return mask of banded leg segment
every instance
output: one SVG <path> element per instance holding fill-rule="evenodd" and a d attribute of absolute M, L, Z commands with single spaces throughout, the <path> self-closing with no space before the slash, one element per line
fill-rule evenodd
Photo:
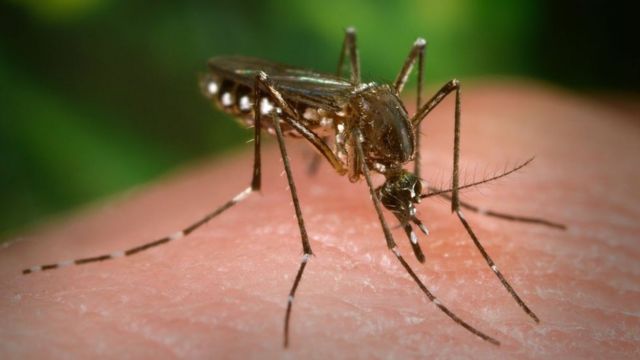
<path fill-rule="evenodd" d="M 535 314 L 524 302 L 506 279 L 498 269 L 495 263 L 486 251 L 464 217 L 460 209 L 461 205 L 459 197 L 459 168 L 460 146 L 461 108 L 461 87 L 459 81 L 454 79 L 443 86 L 416 114 L 411 121 L 417 127 L 425 117 L 451 92 L 455 91 L 454 136 L 454 153 L 452 177 L 452 182 L 451 209 L 457 216 L 478 249 L 489 266 L 505 288 L 509 292 L 516 302 L 535 322 L 539 322 L 539 318 Z"/>
<path fill-rule="evenodd" d="M 418 38 L 414 43 L 411 50 L 404 63 L 394 82 L 394 88 L 399 95 L 402 92 L 408 80 L 408 79 L 417 59 L 417 87 L 416 110 L 420 109 L 423 89 L 424 67 L 424 61 L 427 41 L 422 38 Z M 414 161 L 414 173 L 419 179 L 421 176 L 421 146 L 420 148 L 421 139 L 420 124 L 415 129 L 415 143 L 416 153 Z"/>
<path fill-rule="evenodd" d="M 253 167 L 251 185 L 218 208 L 207 214 L 202 218 L 181 230 L 171 235 L 122 251 L 116 251 L 108 254 L 71 260 L 31 267 L 22 271 L 24 275 L 36 272 L 56 269 L 73 265 L 81 265 L 115 259 L 136 254 L 185 237 L 211 220 L 245 199 L 254 191 L 259 191 L 261 187 L 261 170 L 260 141 L 261 135 L 259 126 L 256 126 L 254 132 L 254 163 Z"/>
<path fill-rule="evenodd" d="M 488 209 L 484 209 L 465 201 L 460 200 L 460 207 L 481 215 L 498 218 L 504 220 L 532 224 L 540 225 L 560 230 L 566 230 L 566 225 L 541 218 L 531 217 L 509 214 Z M 451 196 L 445 193 L 441 193 L 437 195 L 451 201 Z M 435 188 L 431 188 L 433 192 L 442 191 Z"/>
<path fill-rule="evenodd" d="M 527 306 L 503 275 L 478 239 L 463 214 L 461 210 L 456 210 L 456 214 L 462 223 L 470 237 L 471 237 L 475 245 L 481 253 L 484 258 L 491 269 L 506 289 L 512 296 L 517 303 L 525 312 L 528 315 L 538 324 L 540 321 L 536 314 Z"/>
<path fill-rule="evenodd" d="M 362 173 L 364 174 L 376 212 L 384 233 L 388 248 L 391 250 L 403 267 L 431 302 L 435 304 L 441 311 L 459 325 L 463 327 L 470 332 L 486 341 L 495 345 L 500 345 L 499 341 L 490 336 L 485 334 L 472 326 L 463 320 L 450 310 L 437 299 L 424 284 L 405 260 L 401 254 L 394 240 L 388 225 L 384 217 L 378 196 L 372 183 L 366 161 L 362 161 Z M 354 132 L 357 153 L 360 158 L 364 160 L 364 152 L 362 146 L 361 132 L 357 129 Z"/>
<path fill-rule="evenodd" d="M 348 27 L 345 31 L 345 36 L 341 50 L 341 51 L 336 74 L 340 77 L 342 73 L 345 57 L 348 57 L 350 62 L 351 75 L 350 79 L 353 84 L 356 85 L 360 84 L 361 80 L 360 64 L 358 51 L 356 41 L 356 30 L 352 27 Z"/>
<path fill-rule="evenodd" d="M 540 218 L 509 214 L 488 209 L 483 209 L 470 203 L 460 200 L 459 203 L 461 207 L 476 213 L 487 216 L 515 222 L 519 222 L 531 224 L 541 225 L 560 230 L 566 230 L 566 225 L 552 221 Z M 463 185 L 459 185 L 458 190 L 461 190 L 495 181 L 507 176 L 521 169 L 530 164 L 534 160 L 531 158 L 526 161 L 508 170 L 493 176 L 477 181 Z M 420 195 L 420 199 L 424 199 L 430 197 L 439 196 L 451 201 L 452 197 L 448 194 L 453 191 L 451 188 L 447 189 L 441 189 L 434 187 L 428 187 L 429 193 Z"/>
<path fill-rule="evenodd" d="M 273 123 L 276 133 L 283 163 L 285 170 L 290 191 L 300 232 L 303 251 L 303 256 L 294 281 L 289 293 L 285 315 L 284 324 L 284 348 L 288 347 L 289 341 L 289 333 L 291 312 L 294 298 L 309 259 L 313 254 L 304 222 L 295 184 L 290 166 L 290 163 L 286 148 L 285 141 L 280 124 L 280 119 L 273 113 Z M 267 75 L 263 71 L 256 76 L 256 99 L 261 98 L 259 93 L 264 92 L 278 104 L 285 112 L 284 121 L 296 128 L 293 124 L 300 126 L 298 121 L 289 118 L 289 116 L 297 117 L 294 109 L 290 106 L 286 102 L 274 85 L 270 83 Z M 256 123 L 259 123 L 260 112 L 256 112 Z"/>
<path fill-rule="evenodd" d="M 415 128 L 419 127 L 422 121 L 436 106 L 440 104 L 445 97 L 454 91 L 456 92 L 455 105 L 454 128 L 453 170 L 452 183 L 452 212 L 457 210 L 459 199 L 459 157 L 460 135 L 460 84 L 458 80 L 454 79 L 445 84 L 432 98 L 419 109 L 411 120 Z"/>

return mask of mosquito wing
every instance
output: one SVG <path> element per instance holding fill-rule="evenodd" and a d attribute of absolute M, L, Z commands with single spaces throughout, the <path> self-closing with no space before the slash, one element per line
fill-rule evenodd
<path fill-rule="evenodd" d="M 279 91 L 289 100 L 309 106 L 335 112 L 340 110 L 348 99 L 354 87 L 352 83 L 334 75 L 318 73 L 309 70 L 275 63 L 255 58 L 231 56 L 211 58 L 208 64 L 211 72 L 225 79 L 248 87 L 253 88 L 256 76 L 260 71 L 264 71 L 274 83 Z"/>

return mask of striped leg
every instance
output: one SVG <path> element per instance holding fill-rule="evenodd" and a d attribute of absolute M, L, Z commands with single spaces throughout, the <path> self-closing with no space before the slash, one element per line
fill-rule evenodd
<path fill-rule="evenodd" d="M 360 66 L 359 57 L 356 40 L 356 30 L 352 27 L 348 27 L 345 31 L 345 36 L 341 50 L 340 56 L 337 69 L 336 76 L 341 76 L 343 68 L 345 57 L 349 58 L 351 74 L 351 82 L 355 85 L 360 84 L 361 80 Z"/>
<path fill-rule="evenodd" d="M 540 225 L 560 230 L 566 230 L 567 226 L 563 224 L 540 218 L 509 214 L 479 207 L 470 203 L 460 200 L 459 203 L 461 207 L 475 213 L 487 216 L 509 221 Z M 438 194 L 438 195 L 448 200 L 452 200 L 450 196 L 444 193 Z M 438 191 L 437 189 L 433 188 L 434 190 Z"/>
<path fill-rule="evenodd" d="M 492 344 L 496 345 L 500 345 L 499 341 L 483 333 L 467 323 L 450 310 L 437 299 L 428 289 L 418 277 L 402 256 L 394 240 L 388 225 L 383 215 L 379 199 L 371 180 L 367 166 L 366 161 L 362 161 L 362 171 L 366 180 L 374 206 L 383 230 L 388 247 L 393 253 L 410 276 L 416 283 L 431 302 L 435 304 L 438 308 L 456 323 L 475 335 Z M 364 159 L 364 152 L 362 148 L 360 131 L 357 128 L 354 132 L 357 153 L 360 159 Z"/>
<path fill-rule="evenodd" d="M 552 221 L 540 218 L 509 214 L 482 208 L 467 202 L 459 200 L 460 207 L 482 215 L 498 218 L 504 220 L 524 223 L 541 225 L 560 230 L 565 230 L 567 229 L 566 225 Z M 505 177 L 521 169 L 530 164 L 534 160 L 531 158 L 526 161 L 508 170 L 493 176 L 471 183 L 458 186 L 458 190 L 462 190 L 468 188 L 488 183 Z M 439 196 L 451 201 L 452 197 L 449 195 L 454 189 L 441 189 L 434 187 L 428 187 L 429 193 L 421 195 L 421 199 L 435 196 Z"/>
<path fill-rule="evenodd" d="M 300 232 L 303 254 L 294 282 L 289 293 L 285 315 L 284 324 L 284 348 L 288 347 L 289 341 L 289 333 L 291 312 L 294 298 L 309 259 L 313 254 L 307 234 L 295 184 L 290 166 L 290 163 L 285 144 L 285 140 L 280 125 L 280 121 L 285 121 L 290 125 L 297 129 L 302 125 L 296 120 L 298 116 L 293 108 L 289 106 L 275 86 L 269 80 L 267 74 L 260 72 L 256 77 L 256 83 L 255 88 L 256 94 L 255 99 L 262 98 L 260 94 L 264 90 L 267 96 L 271 98 L 284 113 L 281 120 L 275 112 L 272 114 L 273 122 L 277 137 L 282 159 L 284 166 L 291 195 Z"/>
<path fill-rule="evenodd" d="M 73 265 L 81 265 L 91 263 L 104 261 L 133 255 L 184 237 L 188 235 L 214 218 L 248 197 L 252 192 L 260 190 L 261 184 L 260 127 L 255 125 L 254 132 L 254 161 L 251 185 L 224 204 L 213 211 L 207 214 L 202 218 L 181 230 L 171 235 L 122 251 L 117 251 L 107 254 L 73 260 L 69 260 L 56 263 L 41 265 L 22 270 L 22 274 L 30 274 L 36 272 L 56 269 Z"/>
<path fill-rule="evenodd" d="M 527 306 L 502 274 L 495 263 L 485 250 L 465 218 L 461 210 L 458 208 L 455 212 L 458 217 L 476 246 L 490 267 L 502 284 L 512 296 L 518 304 L 525 312 L 528 315 L 538 324 L 540 321 L 536 314 Z"/>
<path fill-rule="evenodd" d="M 459 165 L 460 149 L 461 95 L 461 87 L 458 80 L 452 80 L 446 84 L 417 112 L 412 121 L 415 126 L 418 126 L 425 117 L 450 93 L 455 92 L 454 133 L 454 146 L 452 180 L 451 210 L 455 213 L 462 224 L 487 263 L 505 288 L 511 295 L 517 303 L 534 321 L 538 323 L 539 319 L 520 297 L 499 270 L 482 245 L 466 220 L 461 210 L 461 205 L 459 197 Z"/>
<path fill-rule="evenodd" d="M 422 38 L 418 38 L 414 43 L 411 50 L 404 63 L 394 82 L 394 88 L 399 95 L 402 92 L 416 61 L 418 66 L 417 75 L 417 87 L 416 110 L 420 109 L 421 103 L 421 99 L 423 88 L 424 68 L 424 64 L 426 45 L 426 40 Z M 416 132 L 415 143 L 416 153 L 414 161 L 414 176 L 415 174 L 419 179 L 421 175 L 421 150 L 420 143 L 421 139 L 420 124 L 415 129 Z"/>

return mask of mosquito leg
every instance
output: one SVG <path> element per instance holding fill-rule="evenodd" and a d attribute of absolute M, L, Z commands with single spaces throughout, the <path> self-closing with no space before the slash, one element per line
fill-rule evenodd
<path fill-rule="evenodd" d="M 496 345 L 500 345 L 499 341 L 483 333 L 467 323 L 450 310 L 437 299 L 428 289 L 405 260 L 402 256 L 394 240 L 388 225 L 384 218 L 379 200 L 371 180 L 367 166 L 366 161 L 362 161 L 362 172 L 366 180 L 374 206 L 384 233 L 388 248 L 392 251 L 403 267 L 420 288 L 430 301 L 436 305 L 439 309 L 455 322 L 477 336 L 490 343 Z M 357 128 L 352 136 L 356 136 L 356 150 L 360 159 L 365 159 L 361 141 L 361 133 Z"/>
<path fill-rule="evenodd" d="M 402 92 L 417 59 L 418 70 L 417 77 L 417 88 L 416 111 L 421 107 L 421 98 L 423 89 L 424 67 L 425 52 L 427 42 L 422 38 L 418 38 L 414 43 L 411 50 L 404 63 L 394 82 L 394 88 L 399 95 Z M 420 167 L 421 161 L 421 150 L 420 143 L 421 139 L 420 126 L 418 125 L 415 129 L 415 143 L 416 153 L 414 161 L 414 174 L 420 179 L 421 171 Z"/>
<path fill-rule="evenodd" d="M 528 315 L 538 324 L 540 321 L 536 314 L 528 307 L 508 282 L 492 259 L 488 254 L 480 242 L 467 221 L 466 220 L 461 210 L 457 210 L 456 213 L 475 245 L 481 253 L 487 263 L 503 285 L 512 296 L 518 304 L 525 312 Z"/>
<path fill-rule="evenodd" d="M 313 152 L 312 157 L 307 168 L 307 173 L 309 176 L 313 176 L 318 173 L 319 168 L 321 165 L 322 155 L 317 153 L 318 152 Z M 321 140 L 326 143 L 328 139 L 327 137 L 322 137 Z"/>
<path fill-rule="evenodd" d="M 470 203 L 460 200 L 459 204 L 463 208 L 482 215 L 498 218 L 510 221 L 541 225 L 561 230 L 566 230 L 566 225 L 539 218 L 508 214 L 487 209 L 483 209 Z M 446 199 L 451 200 L 451 196 L 447 194 L 440 194 L 438 195 Z M 435 191 L 439 191 L 437 188 L 429 188 Z"/>
<path fill-rule="evenodd" d="M 393 84 L 393 86 L 397 93 L 402 93 L 403 89 L 407 82 L 410 74 L 415 64 L 416 60 L 418 61 L 418 92 L 421 93 L 423 76 L 423 68 L 426 45 L 427 44 L 426 40 L 422 38 L 418 38 L 414 43 L 404 63 Z M 418 97 L 418 102 L 420 102 L 420 97 Z"/>
<path fill-rule="evenodd" d="M 156 240 L 127 249 L 106 254 L 96 256 L 64 261 L 32 267 L 22 271 L 24 275 L 36 272 L 56 269 L 73 265 L 81 265 L 115 259 L 133 255 L 182 238 L 188 235 L 214 218 L 245 199 L 252 193 L 261 189 L 261 170 L 260 141 L 261 137 L 260 128 L 257 124 L 254 128 L 254 162 L 252 174 L 252 178 L 250 186 L 216 209 L 190 225 L 175 233 Z"/>
<path fill-rule="evenodd" d="M 535 322 L 539 323 L 539 319 L 520 297 L 499 270 L 495 263 L 486 251 L 482 245 L 466 220 L 460 208 L 461 206 L 459 198 L 459 167 L 460 145 L 460 128 L 461 116 L 460 83 L 456 80 L 452 80 L 442 88 L 417 112 L 412 121 L 417 126 L 430 111 L 434 108 L 450 93 L 455 91 L 454 136 L 454 153 L 452 181 L 451 209 L 457 216 L 465 228 L 469 235 L 489 266 L 505 288 L 512 296 L 518 304 Z"/>
<path fill-rule="evenodd" d="M 289 334 L 290 320 L 293 302 L 296 292 L 309 259 L 313 255 L 308 236 L 306 230 L 294 180 L 290 167 L 290 163 L 285 144 L 285 140 L 281 129 L 279 116 L 275 110 L 271 114 L 285 170 L 299 228 L 301 237 L 303 252 L 303 256 L 293 284 L 288 297 L 284 323 L 284 348 L 288 347 L 289 341 Z M 267 94 L 285 111 L 284 118 L 288 115 L 296 115 L 294 110 L 285 102 L 282 96 L 274 86 L 269 82 L 268 77 L 264 72 L 260 72 L 256 78 L 256 92 L 261 92 L 263 87 Z M 256 99 L 261 98 L 256 95 Z"/>
<path fill-rule="evenodd" d="M 356 43 L 356 31 L 354 27 L 348 27 L 345 31 L 345 36 L 341 50 L 340 56 L 336 73 L 339 78 L 342 72 L 345 58 L 345 56 L 348 56 L 350 61 L 351 75 L 351 81 L 354 85 L 358 85 L 361 81 L 359 56 Z"/>
<path fill-rule="evenodd" d="M 411 245 L 415 255 L 417 259 L 420 263 L 424 263 L 425 261 L 425 256 L 418 242 L 418 239 L 410 224 L 406 223 L 403 227 L 407 236 L 410 240 Z M 418 221 L 420 220 L 415 219 Z"/>
<path fill-rule="evenodd" d="M 452 190 L 452 211 L 456 211 L 456 204 L 458 204 L 459 180 L 458 174 L 459 172 L 459 146 L 460 138 L 459 134 L 460 112 L 460 85 L 459 81 L 454 79 L 450 81 L 441 88 L 428 102 L 418 109 L 411 121 L 416 129 L 418 128 L 423 119 L 449 94 L 454 91 L 456 92 L 454 139 L 453 179 Z"/>
<path fill-rule="evenodd" d="M 508 214 L 487 209 L 482 209 L 479 207 L 460 200 L 460 206 L 473 212 L 488 216 L 510 221 L 541 225 L 561 230 L 566 230 L 566 225 L 550 221 L 542 218 L 528 217 Z M 532 162 L 534 158 L 531 158 L 526 161 L 508 170 L 501 173 L 469 184 L 459 185 L 458 190 L 461 190 L 491 182 L 507 176 L 523 168 Z M 448 200 L 453 199 L 447 194 L 453 191 L 453 189 L 441 189 L 434 187 L 428 187 L 429 192 L 421 195 L 421 200 L 422 199 L 434 196 L 440 196 Z"/>

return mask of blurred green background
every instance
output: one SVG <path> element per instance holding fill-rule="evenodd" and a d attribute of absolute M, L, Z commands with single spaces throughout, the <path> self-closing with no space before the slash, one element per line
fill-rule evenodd
<path fill-rule="evenodd" d="M 196 76 L 206 70 L 206 60 L 213 55 L 236 54 L 256 56 L 330 72 L 334 71 L 345 26 L 354 25 L 358 29 L 364 79 L 386 81 L 393 79 L 414 40 L 421 35 L 429 41 L 425 75 L 431 87 L 452 78 L 467 79 L 491 76 L 515 76 L 541 79 L 582 90 L 637 92 L 639 80 L 637 40 L 625 40 L 635 37 L 635 12 L 614 2 L 498 1 L 453 0 L 445 1 L 226 1 L 45 0 L 0 0 L 0 239 L 15 235 L 38 220 L 157 177 L 188 161 L 240 147 L 251 135 L 211 107 L 200 95 Z"/>

